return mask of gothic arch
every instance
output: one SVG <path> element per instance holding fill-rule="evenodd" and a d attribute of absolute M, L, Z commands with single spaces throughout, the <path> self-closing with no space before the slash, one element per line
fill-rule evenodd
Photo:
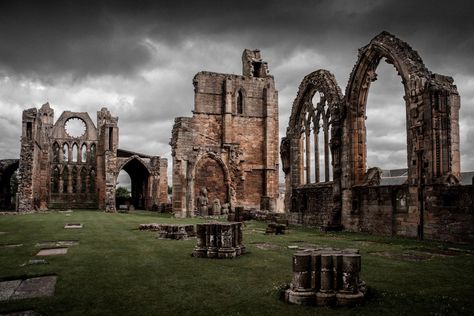
<path fill-rule="evenodd" d="M 326 70 L 317 70 L 307 75 L 300 84 L 297 96 L 293 103 L 293 105 L 286 137 L 282 140 L 281 147 L 281 153 L 284 173 L 288 176 L 289 174 L 290 187 L 295 187 L 302 183 L 303 153 L 301 153 L 301 144 L 300 136 L 312 125 L 319 124 L 319 119 L 323 120 L 327 129 L 331 125 L 330 135 L 327 134 L 326 145 L 331 151 L 334 180 L 338 181 L 337 177 L 340 176 L 340 172 L 336 172 L 340 167 L 341 135 L 341 123 L 342 108 L 341 108 L 343 97 L 341 91 L 333 74 Z M 321 100 L 318 104 L 313 104 L 312 101 L 316 93 L 319 93 Z M 326 169 L 329 167 L 326 160 Z M 329 129 L 325 132 L 329 133 Z M 300 148 L 299 153 L 297 148 Z"/>
<path fill-rule="evenodd" d="M 192 167 L 191 178 L 188 182 L 189 186 L 188 189 L 191 194 L 190 195 L 189 205 L 193 210 L 196 206 L 195 204 L 197 196 L 200 194 L 200 188 L 205 186 L 208 190 L 209 203 L 218 198 L 221 204 L 230 202 L 230 173 L 224 161 L 217 155 L 213 153 L 205 153 L 197 157 Z M 212 178 L 205 174 L 205 172 L 212 172 Z M 221 177 L 218 176 L 221 172 Z"/>
<path fill-rule="evenodd" d="M 150 180 L 152 173 L 147 164 L 137 155 L 133 155 L 121 163 L 117 169 L 115 177 L 117 178 L 121 170 L 124 170 L 129 176 L 131 180 L 131 196 L 130 201 L 136 209 L 148 209 L 151 207 L 152 199 L 150 192 L 151 187 Z"/>
<path fill-rule="evenodd" d="M 246 108 L 246 99 L 247 95 L 246 91 L 243 87 L 239 87 L 235 90 L 234 95 L 234 100 L 235 104 L 233 113 L 238 115 L 242 115 L 245 114 Z"/>
<path fill-rule="evenodd" d="M 319 125 L 313 125 L 323 120 L 325 138 L 323 148 L 325 152 L 325 181 L 319 185 L 325 186 L 332 193 L 334 202 L 325 221 L 326 225 L 338 224 L 340 220 L 340 213 L 342 206 L 340 193 L 341 189 L 342 124 L 343 114 L 343 96 L 335 78 L 333 74 L 326 70 L 317 70 L 305 76 L 300 85 L 293 105 L 286 136 L 281 141 L 281 155 L 286 184 L 285 207 L 294 211 L 301 208 L 293 205 L 293 201 L 301 194 L 306 194 L 306 189 L 300 187 L 304 177 L 303 156 L 308 157 L 307 144 L 304 153 L 302 147 L 302 134 L 308 132 L 308 128 L 312 123 L 314 129 L 318 129 L 319 134 Z M 329 155 L 332 155 L 332 167 L 333 181 L 328 183 L 329 165 Z M 315 155 L 319 161 L 319 145 L 316 141 L 316 134 L 314 139 Z M 317 166 L 315 160 L 315 180 L 319 183 L 319 162 Z M 313 98 L 317 92 L 320 96 L 319 104 L 313 104 Z M 308 160 L 306 160 L 306 176 L 308 180 Z M 322 210 L 312 210 L 316 212 L 322 212 Z M 304 141 L 308 140 L 307 134 Z"/>
<path fill-rule="evenodd" d="M 376 80 L 376 70 L 381 59 L 385 58 L 387 62 L 393 65 L 401 78 L 405 93 L 406 111 L 408 182 L 415 186 L 422 174 L 428 180 L 441 177 L 447 173 L 453 172 L 452 165 L 458 165 L 459 159 L 456 155 L 456 148 L 448 154 L 429 156 L 433 148 L 433 140 L 431 135 L 436 133 L 433 128 L 430 116 L 435 115 L 433 111 L 433 100 L 440 89 L 445 94 L 457 96 L 457 92 L 451 78 L 431 73 L 425 66 L 418 53 L 407 44 L 388 32 L 382 32 L 371 40 L 369 44 L 359 50 L 358 59 L 350 76 L 345 95 L 347 111 L 344 129 L 344 146 L 348 153 L 348 161 L 344 161 L 344 177 L 347 181 L 345 187 L 362 183 L 366 172 L 367 149 L 366 142 L 366 128 L 365 124 L 367 99 L 370 83 Z M 457 126 L 453 121 L 449 121 L 448 125 L 453 124 L 453 130 Z M 452 99 L 453 103 L 459 103 L 459 99 Z M 447 138 L 452 137 L 448 134 L 441 136 Z M 454 170 L 454 174 L 458 174 L 458 170 Z M 456 111 L 456 105 L 454 104 L 453 110 Z M 425 165 L 429 166 L 424 171 Z M 458 144 L 457 138 L 454 143 Z M 433 169 L 440 165 L 437 170 Z M 438 116 L 443 115 L 436 112 Z"/>

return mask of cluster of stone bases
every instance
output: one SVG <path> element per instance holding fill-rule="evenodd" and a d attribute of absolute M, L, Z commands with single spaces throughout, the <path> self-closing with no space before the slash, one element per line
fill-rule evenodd
<path fill-rule="evenodd" d="M 332 306 L 336 305 L 341 306 L 351 306 L 363 302 L 365 293 L 365 283 L 359 280 L 359 273 L 361 269 L 361 257 L 358 253 L 358 250 L 350 249 L 345 250 L 323 249 L 317 249 L 313 250 L 307 250 L 295 253 L 293 257 L 293 278 L 290 287 L 285 294 L 285 300 L 290 303 L 304 305 Z"/>
<path fill-rule="evenodd" d="M 139 224 L 139 230 L 145 230 L 158 231 L 158 237 L 162 239 L 174 239 L 176 240 L 187 239 L 190 237 L 195 237 L 196 235 L 194 225 L 190 224 L 160 224 L 153 223 L 149 224 Z"/>
<path fill-rule="evenodd" d="M 223 223 L 219 222 L 210 222 L 212 223 L 197 224 L 196 230 L 197 244 L 193 252 L 193 257 L 204 258 L 233 258 L 241 255 L 245 253 L 245 247 L 242 243 L 243 234 L 242 231 L 242 223 L 238 222 Z"/>

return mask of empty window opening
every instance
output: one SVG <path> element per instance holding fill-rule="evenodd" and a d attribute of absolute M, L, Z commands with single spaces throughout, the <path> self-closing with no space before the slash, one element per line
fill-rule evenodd
<path fill-rule="evenodd" d="M 260 62 L 253 62 L 253 77 L 261 77 L 261 73 L 262 63 Z"/>
<path fill-rule="evenodd" d="M 301 184 L 306 184 L 331 181 L 333 176 L 332 173 L 332 156 L 329 145 L 331 129 L 330 114 L 327 103 L 322 93 L 316 92 L 311 102 L 306 104 L 302 112 L 301 127 L 300 156 L 301 160 L 300 164 L 301 172 L 300 171 Z"/>
<path fill-rule="evenodd" d="M 96 158 L 96 148 L 95 144 L 92 144 L 90 150 L 90 159 L 91 163 L 94 163 Z"/>
<path fill-rule="evenodd" d="M 404 99 L 404 91 L 401 80 L 393 66 L 381 61 L 377 69 L 377 81 L 373 82 L 370 86 L 367 98 L 366 117 L 367 169 L 374 167 L 378 167 L 384 170 L 403 169 L 407 169 L 407 145 L 406 122 L 406 107 Z"/>
<path fill-rule="evenodd" d="M 55 167 L 53 170 L 51 177 L 51 189 L 52 193 L 57 193 L 59 192 L 60 176 L 60 172 L 58 167 Z"/>
<path fill-rule="evenodd" d="M 242 91 L 239 90 L 237 96 L 237 113 L 239 114 L 243 114 L 243 96 Z"/>
<path fill-rule="evenodd" d="M 78 191 L 78 174 L 77 169 L 75 166 L 72 170 L 71 180 L 72 184 L 72 193 L 77 193 Z"/>
<path fill-rule="evenodd" d="M 89 192 L 91 193 L 95 193 L 96 185 L 96 174 L 94 169 L 91 169 L 90 173 L 89 174 Z"/>
<path fill-rule="evenodd" d="M 68 186 L 69 188 L 69 171 L 67 167 L 65 167 L 63 171 L 62 177 L 63 183 L 63 193 L 69 193 Z"/>
<path fill-rule="evenodd" d="M 113 149 L 113 127 L 109 127 L 109 150 L 112 151 Z"/>
<path fill-rule="evenodd" d="M 73 144 L 72 149 L 72 162 L 77 162 L 78 160 L 78 146 L 77 144 Z"/>
<path fill-rule="evenodd" d="M 81 148 L 81 161 L 82 163 L 86 163 L 87 161 L 87 148 L 86 144 L 83 144 Z"/>
<path fill-rule="evenodd" d="M 69 147 L 67 143 L 66 142 L 63 146 L 63 160 L 64 162 L 68 162 L 69 160 Z"/>
<path fill-rule="evenodd" d="M 26 136 L 28 139 L 32 139 L 32 124 L 31 122 L 27 122 L 26 125 Z"/>
<path fill-rule="evenodd" d="M 53 162 L 55 163 L 59 163 L 60 161 L 60 148 L 59 144 L 55 142 L 53 145 Z"/>
<path fill-rule="evenodd" d="M 80 174 L 80 178 L 81 180 L 80 185 L 81 183 L 81 188 L 80 192 L 82 193 L 86 193 L 87 191 L 87 172 L 86 168 L 82 168 Z"/>

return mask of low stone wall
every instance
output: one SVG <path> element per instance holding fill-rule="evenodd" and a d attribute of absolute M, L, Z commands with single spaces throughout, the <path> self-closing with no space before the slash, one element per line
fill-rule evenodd
<path fill-rule="evenodd" d="M 194 257 L 205 258 L 233 258 L 241 255 L 245 253 L 245 247 L 242 243 L 243 236 L 242 227 L 242 223 L 238 222 L 228 223 L 213 222 L 211 223 L 197 224 L 196 228 L 197 244 L 194 249 L 193 254 Z"/>
<path fill-rule="evenodd" d="M 327 183 L 323 183 L 307 185 L 292 189 L 292 203 L 291 212 L 287 213 L 287 218 L 291 224 L 314 226 L 326 226 L 329 220 L 334 205 L 333 198 L 333 191 L 332 182 Z"/>
<path fill-rule="evenodd" d="M 176 239 L 174 240 L 186 239 L 190 237 L 195 237 L 196 235 L 194 225 L 188 224 L 189 225 L 173 224 L 163 224 L 151 223 L 147 224 L 139 224 L 139 230 L 143 230 L 158 231 L 158 237 L 162 239 Z"/>
<path fill-rule="evenodd" d="M 293 278 L 290 287 L 285 293 L 285 301 L 295 304 L 304 305 L 333 306 L 333 305 L 344 306 L 350 306 L 362 303 L 365 295 L 365 284 L 359 280 L 359 273 L 361 269 L 361 257 L 355 249 L 340 250 L 328 249 L 303 250 L 293 255 Z"/>
<path fill-rule="evenodd" d="M 425 238 L 461 243 L 474 243 L 474 188 L 472 185 L 454 186 L 434 185 L 426 188 L 425 220 L 424 231 Z"/>

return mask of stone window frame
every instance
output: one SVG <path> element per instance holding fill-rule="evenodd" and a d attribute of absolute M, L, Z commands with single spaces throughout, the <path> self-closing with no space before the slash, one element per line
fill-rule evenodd
<path fill-rule="evenodd" d="M 300 185 L 323 183 L 327 183 L 332 181 L 334 172 L 332 168 L 333 153 L 330 149 L 332 124 L 330 106 L 324 94 L 320 89 L 314 88 L 308 95 L 309 97 L 300 111 L 299 120 L 299 127 L 301 143 L 300 148 L 300 155 L 306 159 L 301 159 L 301 169 L 302 175 L 300 179 Z M 320 152 L 321 148 L 324 153 L 324 180 L 320 176 L 321 172 L 320 157 Z M 314 97 L 318 92 L 320 96 L 320 100 L 315 106 L 313 102 Z M 319 144 L 319 135 L 322 130 L 323 136 L 323 144 Z M 314 169 L 312 171 L 310 157 L 314 155 Z M 310 153 L 308 148 L 312 148 L 314 152 Z M 314 180 L 311 180 L 313 174 L 314 172 Z"/>
<path fill-rule="evenodd" d="M 241 86 L 235 90 L 234 95 L 234 109 L 233 114 L 239 116 L 244 116 L 246 112 L 246 102 L 247 94 L 245 89 Z M 239 111 L 239 106 L 238 102 L 239 100 L 239 96 L 241 96 L 241 111 Z"/>

